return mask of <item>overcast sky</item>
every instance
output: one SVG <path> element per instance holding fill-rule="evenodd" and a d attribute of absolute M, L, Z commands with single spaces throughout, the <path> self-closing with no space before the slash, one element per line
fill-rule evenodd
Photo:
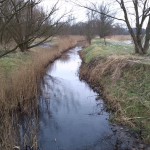
<path fill-rule="evenodd" d="M 60 13 L 68 12 L 71 11 L 71 12 L 76 19 L 78 19 L 75 21 L 85 21 L 86 19 L 86 12 L 87 10 L 76 5 L 72 2 L 71 1 L 71 0 L 59 0 L 59 3 Z M 103 0 L 72 0 L 74 1 L 79 3 L 85 6 L 86 5 L 90 4 L 91 2 L 94 3 L 98 3 L 96 4 L 100 3 L 99 4 L 103 2 Z M 55 3 L 56 3 L 57 0 L 43 0 L 42 4 L 44 7 L 44 8 L 48 9 Z M 106 2 L 110 2 L 110 0 L 105 0 L 105 2 L 108 1 Z"/>
<path fill-rule="evenodd" d="M 72 11 L 71 12 L 76 19 L 76 22 L 85 21 L 86 21 L 86 11 L 88 11 L 84 8 L 78 6 L 71 2 L 72 1 L 77 2 L 75 3 L 80 3 L 80 4 L 85 6 L 86 5 L 90 4 L 92 1 L 92 3 L 101 4 L 103 2 L 108 3 L 110 4 L 110 8 L 112 11 L 113 12 L 117 12 L 116 15 L 117 18 L 119 18 L 123 19 L 124 17 L 124 16 L 121 10 L 120 10 L 118 5 L 116 4 L 118 3 L 114 3 L 114 0 L 59 0 L 59 4 L 58 6 L 60 10 L 59 9 L 59 14 L 61 15 L 67 12 L 68 12 Z M 42 5 L 45 9 L 49 10 L 53 4 L 57 2 L 57 0 L 43 0 Z M 129 18 L 133 21 L 130 22 L 132 22 L 132 26 L 135 27 L 135 20 L 134 22 L 133 17 Z M 127 7 L 130 7 L 131 9 L 131 3 L 127 0 L 128 2 L 127 4 L 126 2 Z M 129 9 L 128 11 L 132 10 L 131 11 L 130 13 L 134 13 L 133 10 Z M 122 22 L 114 21 L 118 23 L 124 23 Z"/>

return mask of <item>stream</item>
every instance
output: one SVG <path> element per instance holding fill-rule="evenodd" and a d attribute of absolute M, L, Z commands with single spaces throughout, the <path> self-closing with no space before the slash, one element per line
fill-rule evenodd
<path fill-rule="evenodd" d="M 81 49 L 80 47 L 76 47 L 63 55 L 60 59 L 56 60 L 51 67 L 49 67 L 47 72 L 43 80 L 42 87 L 42 92 L 40 104 L 40 114 L 39 119 L 40 123 L 39 138 L 40 150 L 110 150 L 117 149 L 117 143 L 118 139 L 116 135 L 112 129 L 112 125 L 109 121 L 110 114 L 106 112 L 105 106 L 103 100 L 98 98 L 98 94 L 93 91 L 84 81 L 80 81 L 78 73 L 80 66 L 82 62 L 78 54 Z"/>

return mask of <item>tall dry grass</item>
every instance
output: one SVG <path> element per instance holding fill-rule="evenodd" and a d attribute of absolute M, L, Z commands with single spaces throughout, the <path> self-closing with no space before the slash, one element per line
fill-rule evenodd
<path fill-rule="evenodd" d="M 1 85 L 0 92 L 0 149 L 4 150 L 20 149 L 26 146 L 34 147 L 36 150 L 38 146 L 38 125 L 39 105 L 40 87 L 40 83 L 44 74 L 46 70 L 47 65 L 51 63 L 56 59 L 62 55 L 62 53 L 73 47 L 80 41 L 84 40 L 84 37 L 78 36 L 69 36 L 67 37 L 57 37 L 56 40 L 57 44 L 52 48 L 41 48 L 39 47 L 31 50 L 30 54 L 31 58 L 28 62 L 24 63 L 24 65 L 20 65 L 20 67 L 7 76 L 4 75 L 2 71 L 0 74 L 0 87 Z"/>
<path fill-rule="evenodd" d="M 131 36 L 129 35 L 114 35 L 110 36 L 107 36 L 107 39 L 118 41 L 126 41 L 131 40 Z"/>
<path fill-rule="evenodd" d="M 108 109 L 113 111 L 113 120 L 120 124 L 129 126 L 136 131 L 141 139 L 146 143 L 150 143 L 150 118 L 149 120 L 150 111 L 150 67 L 148 58 L 136 56 L 128 55 L 112 55 L 103 57 L 95 58 L 91 61 L 87 63 L 83 63 L 80 70 L 80 77 L 90 83 L 94 89 L 98 92 L 102 94 L 107 105 Z M 86 57 L 85 51 L 81 52 L 81 56 L 84 62 Z M 142 60 L 146 60 L 145 62 Z"/>

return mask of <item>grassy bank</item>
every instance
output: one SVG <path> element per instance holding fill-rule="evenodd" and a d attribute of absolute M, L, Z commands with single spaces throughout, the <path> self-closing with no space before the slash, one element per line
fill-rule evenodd
<path fill-rule="evenodd" d="M 81 52 L 81 56 L 83 59 L 83 64 L 81 67 L 81 78 L 85 80 L 91 84 L 98 92 L 102 93 L 105 100 L 109 109 L 113 111 L 113 116 L 112 121 L 114 121 L 121 124 L 130 126 L 134 130 L 139 133 L 139 134 L 146 142 L 150 142 L 150 82 L 150 59 L 149 54 L 146 56 L 140 56 L 133 54 L 133 48 L 132 44 L 127 44 L 123 42 L 114 40 L 107 40 L 107 45 L 105 46 L 103 41 L 96 39 L 92 41 L 92 45 Z"/>
<path fill-rule="evenodd" d="M 0 149 L 7 150 L 12 150 L 15 145 L 21 147 L 27 145 L 32 146 L 36 149 L 38 141 L 38 123 L 39 125 L 38 119 L 40 87 L 40 83 L 43 76 L 46 70 L 48 64 L 52 63 L 56 59 L 62 55 L 62 53 L 75 46 L 77 42 L 83 40 L 85 37 L 75 36 L 69 36 L 67 37 L 60 37 L 55 39 L 55 46 L 52 48 L 46 48 L 38 47 L 34 49 L 30 50 L 30 52 L 26 53 L 21 53 L 17 52 L 17 53 L 10 54 L 0 60 L 0 86 L 1 84 L 0 93 Z M 21 117 L 21 122 L 19 121 Z"/>

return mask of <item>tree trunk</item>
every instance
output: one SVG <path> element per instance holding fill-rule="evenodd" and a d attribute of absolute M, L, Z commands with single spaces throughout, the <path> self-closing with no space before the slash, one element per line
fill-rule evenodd
<path fill-rule="evenodd" d="M 143 50 L 143 54 L 146 54 L 149 49 L 150 45 L 149 44 L 149 40 L 145 41 L 145 44 Z"/>
<path fill-rule="evenodd" d="M 105 47 L 107 45 L 105 37 L 104 38 Z"/>
<path fill-rule="evenodd" d="M 144 44 L 143 53 L 146 54 L 149 48 L 149 43 L 150 45 L 149 41 L 150 43 L 150 15 L 149 17 L 148 24 L 146 30 L 145 43 Z"/>
<path fill-rule="evenodd" d="M 140 28 L 138 31 L 136 35 L 135 34 L 132 27 L 131 26 L 130 22 L 129 21 L 127 10 L 125 6 L 125 4 L 124 0 L 121 0 L 120 4 L 122 9 L 123 10 L 126 24 L 129 30 L 129 32 L 133 40 L 135 48 L 135 53 L 142 54 L 143 54 L 143 49 L 142 51 L 143 47 L 142 49 L 142 43 L 140 41 Z M 138 20 L 135 21 L 138 21 L 136 22 L 137 24 L 137 28 L 139 25 Z M 138 11 L 137 9 L 136 11 L 136 13 L 138 13 L 137 10 Z M 134 4 L 137 5 L 137 3 Z M 136 7 L 135 5 L 135 9 L 136 9 Z M 138 15 L 138 14 L 135 14 L 137 15 Z M 136 18 L 138 19 L 138 17 Z"/>
<path fill-rule="evenodd" d="M 26 52 L 28 49 L 28 45 L 24 43 L 23 44 L 19 44 L 19 48 L 21 52 Z"/>
<path fill-rule="evenodd" d="M 149 42 L 150 40 L 146 39 L 145 41 L 144 48 L 142 45 L 142 40 L 139 42 L 135 41 L 137 42 L 134 42 L 135 48 L 135 53 L 142 54 L 146 54 L 149 49 L 150 45 L 149 47 Z"/>
<path fill-rule="evenodd" d="M 93 40 L 89 39 L 89 43 L 91 46 L 91 41 Z"/>
<path fill-rule="evenodd" d="M 135 53 L 138 54 L 143 54 L 142 50 L 139 46 L 138 44 L 134 44 L 135 46 Z"/>
<path fill-rule="evenodd" d="M 137 40 L 134 35 L 131 34 L 132 39 L 134 44 L 135 53 L 138 54 L 143 54 L 142 42 L 141 44 L 142 41 L 137 41 Z"/>

